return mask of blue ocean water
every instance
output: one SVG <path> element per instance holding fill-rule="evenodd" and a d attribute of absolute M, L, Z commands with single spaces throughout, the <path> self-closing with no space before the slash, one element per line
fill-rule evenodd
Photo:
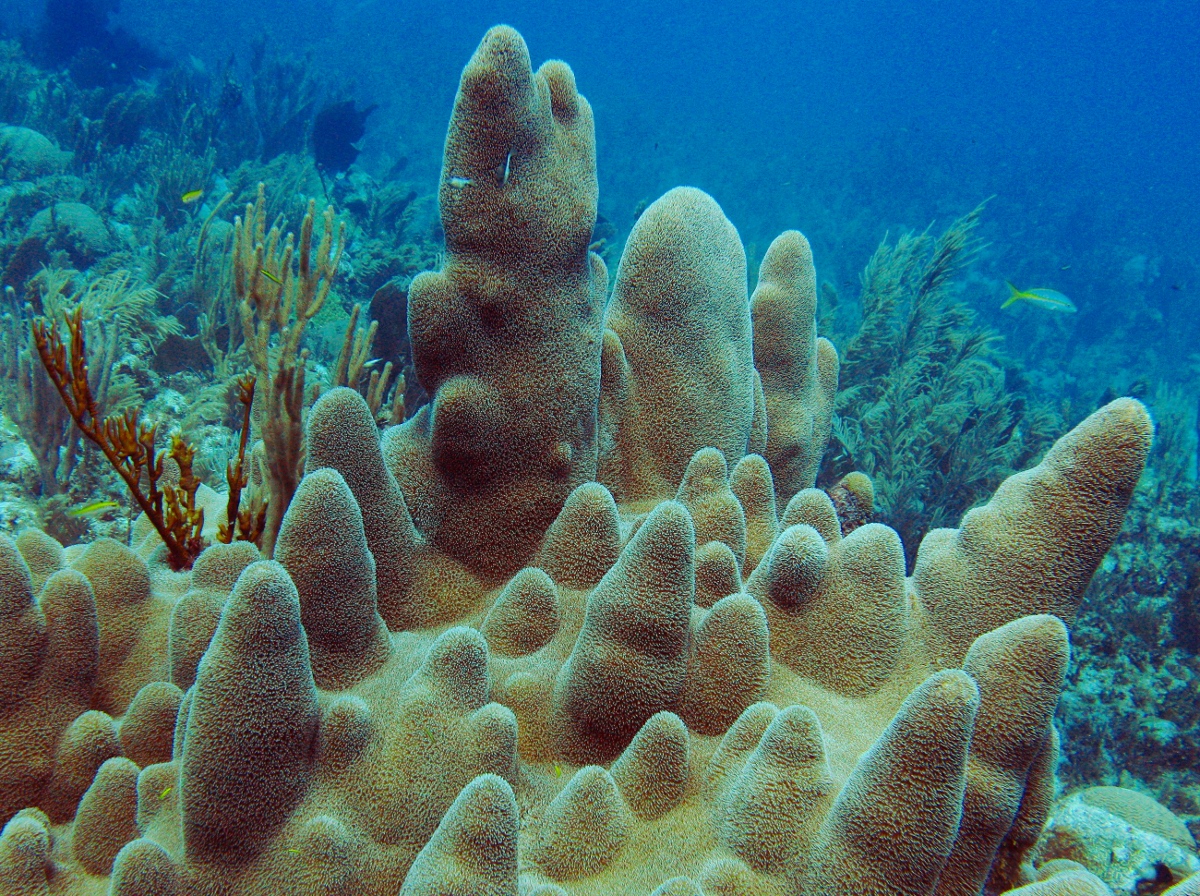
<path fill-rule="evenodd" d="M 313 53 L 313 69 L 324 78 L 353 80 L 360 103 L 380 103 L 363 145 L 363 165 L 379 167 L 403 154 L 432 189 L 458 73 L 487 27 L 504 21 L 523 32 L 536 64 L 547 58 L 567 59 L 596 113 L 602 213 L 624 233 L 637 204 L 681 183 L 702 187 L 719 200 L 755 256 L 778 231 L 797 226 L 813 240 L 821 276 L 851 291 L 861 266 L 883 233 L 948 221 L 993 194 L 984 223 L 996 306 L 1005 296 L 1000 278 L 1060 289 L 1075 299 L 1083 313 L 1056 330 L 1057 338 L 1088 345 L 1129 324 L 1131 302 L 1147 347 L 1178 356 L 1197 340 L 1194 306 L 1200 284 L 1195 248 L 1200 241 L 1200 14 L 1192 0 L 1014 2 L 658 3 L 467 2 L 431 4 L 369 0 L 220 3 L 125 0 L 113 20 L 172 58 L 216 66 L 231 56 L 245 58 L 254 39 L 265 33 L 275 49 Z M 1012 336 L 1029 323 L 1020 317 L 991 315 L 992 322 Z M 35 17 L 35 6 L 12 15 L 27 22 Z"/>

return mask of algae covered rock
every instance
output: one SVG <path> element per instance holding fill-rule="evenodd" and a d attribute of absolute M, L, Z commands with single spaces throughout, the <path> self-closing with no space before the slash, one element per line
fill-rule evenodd
<path fill-rule="evenodd" d="M 89 206 L 78 202 L 58 202 L 34 215 L 27 230 L 26 237 L 39 239 L 50 249 L 64 251 L 70 256 L 72 263 L 82 268 L 111 251 L 114 245 L 113 237 L 100 215 Z"/>
<path fill-rule="evenodd" d="M 63 172 L 70 164 L 73 157 L 72 153 L 61 150 L 47 137 L 32 129 L 13 125 L 0 125 L 0 177 L 15 180 L 30 180 L 40 176 Z"/>
<path fill-rule="evenodd" d="M 1092 787 L 1066 798 L 1054 807 L 1036 850 L 1040 863 L 1066 859 L 1076 863 L 1104 881 L 1117 896 L 1131 896 L 1151 892 L 1157 893 L 1200 872 L 1200 860 L 1195 853 L 1195 843 L 1183 822 L 1163 806 L 1147 796 L 1120 787 Z"/>

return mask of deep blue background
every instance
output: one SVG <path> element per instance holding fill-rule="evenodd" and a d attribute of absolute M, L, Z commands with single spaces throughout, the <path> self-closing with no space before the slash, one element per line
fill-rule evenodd
<path fill-rule="evenodd" d="M 170 56 L 214 66 L 232 53 L 245 60 L 251 41 L 265 29 L 277 50 L 314 53 L 314 69 L 322 78 L 353 78 L 359 101 L 382 104 L 371 120 L 362 162 L 378 171 L 400 154 L 411 158 L 410 174 L 432 190 L 458 74 L 489 24 L 506 21 L 524 33 L 536 65 L 547 57 L 567 59 L 596 111 L 602 211 L 623 233 L 637 203 L 680 183 L 700 186 L 715 195 L 742 233 L 753 262 L 779 230 L 797 226 L 811 236 L 822 274 L 848 289 L 879 238 L 889 230 L 946 222 L 994 193 L 986 218 L 991 277 L 1061 288 L 1087 312 L 1069 324 L 1076 338 L 1100 338 L 1125 291 L 1161 309 L 1177 331 L 1196 300 L 1196 247 L 1200 242 L 1200 71 L 1200 8 L 1195 0 L 1016 0 L 1002 4 L 974 0 L 731 4 L 664 2 L 650 4 L 513 2 L 398 3 L 393 0 L 262 0 L 246 3 L 125 0 L 117 21 Z M 19 10 L 30 20 L 41 6 Z"/>

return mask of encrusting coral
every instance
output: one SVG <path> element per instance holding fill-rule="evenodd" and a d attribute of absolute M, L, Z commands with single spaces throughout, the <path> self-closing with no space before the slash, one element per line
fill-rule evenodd
<path fill-rule="evenodd" d="M 355 390 L 332 389 L 310 410 L 304 469 L 269 561 L 247 542 L 210 546 L 186 574 L 109 542 L 57 551 L 36 535 L 0 543 L 0 784 L 0 883 L 14 895 L 109 892 L 113 896 L 316 894 L 732 894 L 1106 894 L 1105 886 L 1077 865 L 1033 870 L 1027 852 L 1047 816 L 1057 744 L 1050 722 L 1064 676 L 1070 624 L 1084 587 L 1113 537 L 1149 449 L 1151 421 L 1137 401 L 1116 400 L 1059 441 L 1037 468 L 1013 478 L 958 528 L 931 532 L 908 579 L 899 537 L 883 525 L 841 520 L 831 498 L 812 487 L 829 427 L 838 364 L 832 345 L 814 338 L 815 277 L 804 237 L 784 233 L 766 254 L 753 300 L 746 291 L 741 241 L 715 202 L 697 189 L 674 190 L 645 212 L 623 257 L 606 313 L 604 265 L 588 248 L 597 198 L 591 113 L 563 62 L 532 70 L 521 36 L 504 26 L 489 32 L 464 72 L 447 141 L 441 195 L 447 264 L 413 283 L 409 319 L 417 372 L 432 404 L 379 439 L 373 412 Z M 860 502 L 870 485 L 845 486 Z"/>

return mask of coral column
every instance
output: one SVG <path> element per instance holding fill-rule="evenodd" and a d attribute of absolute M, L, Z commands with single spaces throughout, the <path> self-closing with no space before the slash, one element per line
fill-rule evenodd
<path fill-rule="evenodd" d="M 409 325 L 417 374 L 433 402 L 387 441 L 385 451 L 420 529 L 435 546 L 485 578 L 498 580 L 518 570 L 531 555 L 574 487 L 595 477 L 602 306 L 608 277 L 599 256 L 587 252 L 596 215 L 597 189 L 592 112 L 565 63 L 549 61 L 533 73 L 524 40 L 509 27 L 491 29 L 463 73 L 446 142 L 439 199 L 446 238 L 446 263 L 440 272 L 419 275 L 410 290 Z"/>

